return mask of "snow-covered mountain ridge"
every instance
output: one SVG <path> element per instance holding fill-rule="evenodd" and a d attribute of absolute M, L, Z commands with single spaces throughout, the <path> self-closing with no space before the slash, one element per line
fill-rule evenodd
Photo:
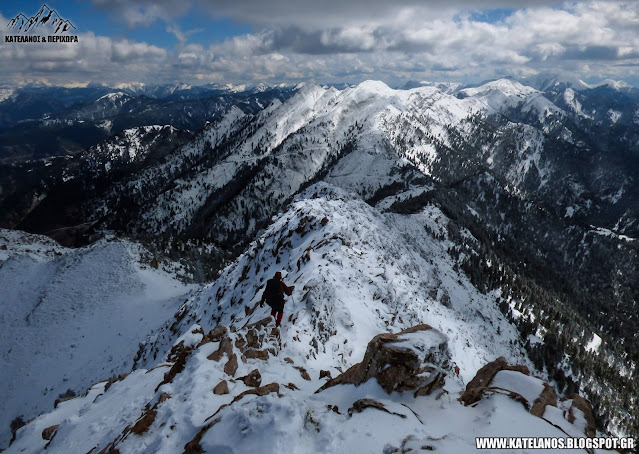
<path fill-rule="evenodd" d="M 250 129 L 236 130 L 231 128 L 248 124 L 223 119 L 214 127 L 218 134 L 227 136 L 222 143 L 210 143 L 211 149 L 224 148 L 229 155 L 219 155 L 200 171 L 192 172 L 187 181 L 191 187 L 209 179 L 204 175 L 217 167 L 226 169 L 226 181 L 231 182 L 246 169 L 258 164 L 262 166 L 253 180 L 265 178 L 277 171 L 273 164 L 284 162 L 284 172 L 290 172 L 286 187 L 265 185 L 255 182 L 255 191 L 262 192 L 278 205 L 291 196 L 307 181 L 327 166 L 328 162 L 338 157 L 347 145 L 355 149 L 353 155 L 340 160 L 327 178 L 334 183 L 338 177 L 347 185 L 359 181 L 362 187 L 356 188 L 366 196 L 370 196 L 383 185 L 398 179 L 388 175 L 390 168 L 403 166 L 406 159 L 428 175 L 438 175 L 434 167 L 449 156 L 442 156 L 437 147 L 451 147 L 450 128 L 470 132 L 466 119 L 475 115 L 492 113 L 512 107 L 512 103 L 488 105 L 482 93 L 476 96 L 458 99 L 431 87 L 408 90 L 392 90 L 381 82 L 369 81 L 342 91 L 308 83 L 286 103 L 270 106 L 253 119 L 247 118 Z M 155 204 L 143 216 L 146 220 L 156 219 L 153 223 L 146 222 L 142 229 L 167 229 L 162 224 L 166 211 L 178 210 L 185 202 L 179 195 L 174 202 Z M 506 96 L 524 104 L 529 96 L 538 97 L 539 93 L 507 80 L 511 89 Z M 387 150 L 387 144 L 398 140 L 415 142 L 411 148 L 398 155 Z M 198 214 L 196 209 L 189 218 L 182 218 L 180 223 L 171 225 L 170 229 L 186 230 Z M 216 225 L 234 224 L 242 230 L 246 227 L 235 220 L 219 220 Z M 146 176 L 141 174 L 141 179 L 130 183 L 128 187 L 146 186 Z M 407 137 L 404 124 L 413 128 L 413 138 Z M 540 117 L 549 114 L 544 110 L 539 110 Z M 210 194 L 214 187 L 203 192 Z M 201 197 L 203 191 L 198 191 L 196 196 Z M 176 196 L 182 191 L 172 191 Z M 231 118 L 238 116 L 232 112 Z M 360 168 L 354 168 L 355 162 Z"/>
<path fill-rule="evenodd" d="M 456 399 L 482 366 L 502 355 L 511 363 L 529 364 L 515 329 L 497 309 L 496 295 L 481 295 L 465 277 L 454 270 L 454 261 L 439 238 L 445 231 L 446 217 L 432 210 L 409 216 L 382 214 L 354 196 L 324 183 L 309 188 L 213 283 L 185 302 L 178 314 L 149 339 L 136 364 L 143 367 L 118 381 L 93 385 L 85 396 L 61 404 L 53 412 L 40 416 L 17 432 L 17 440 L 6 452 L 38 452 L 46 446 L 47 452 L 180 452 L 238 452 L 279 452 L 284 445 L 295 452 L 393 452 L 409 446 L 427 445 L 444 453 L 475 449 L 474 436 L 498 435 L 501 429 L 513 436 L 583 436 L 587 417 L 575 409 L 576 424 L 569 424 L 559 408 L 570 409 L 571 403 L 548 405 L 540 418 L 528 412 L 544 388 L 542 380 L 514 372 L 500 371 L 491 380 L 497 394 L 484 396 L 477 406 L 466 407 Z M 399 336 L 397 346 L 417 353 L 437 371 L 437 380 L 421 398 L 408 391 L 387 393 L 375 378 L 360 383 L 337 385 L 317 393 L 331 375 L 336 377 L 364 358 L 369 340 L 381 332 L 397 332 L 426 322 L 435 330 Z M 278 268 L 290 271 L 284 280 L 295 287 L 279 336 L 272 331 L 266 310 L 257 305 L 265 281 Z M 524 404 L 499 394 L 499 387 L 523 395 Z M 422 229 L 424 221 L 430 225 L 430 233 Z M 435 347 L 439 355 L 429 353 Z"/>
<path fill-rule="evenodd" d="M 169 339 L 165 349 L 173 343 L 172 331 L 184 332 L 193 323 L 199 323 L 206 332 L 218 324 L 243 326 L 264 317 L 265 309 L 257 309 L 259 315 L 245 315 L 242 306 L 252 308 L 261 296 L 261 288 L 277 267 L 289 271 L 286 281 L 296 286 L 292 303 L 287 303 L 287 315 L 296 321 L 287 329 L 283 342 L 295 336 L 300 339 L 288 348 L 297 350 L 297 356 L 310 356 L 308 365 L 317 362 L 316 368 L 329 368 L 337 355 L 343 357 L 347 368 L 351 363 L 345 359 L 362 356 L 366 345 L 373 336 L 388 329 L 399 330 L 421 323 L 427 323 L 445 333 L 450 339 L 449 348 L 460 360 L 461 376 L 468 380 L 475 371 L 490 359 L 503 355 L 511 361 L 524 361 L 525 356 L 508 342 L 496 343 L 497 329 L 511 340 L 518 336 L 505 322 L 490 297 L 480 294 L 467 282 L 461 282 L 445 249 L 421 227 L 426 221 L 438 229 L 437 222 L 447 222 L 439 213 L 425 213 L 409 217 L 379 214 L 370 206 L 337 188 L 321 184 L 309 188 L 242 256 L 199 296 L 186 304 L 180 323 L 163 332 Z M 158 349 L 158 340 L 150 350 Z M 341 338 L 348 333 L 348 343 Z M 478 313 L 484 314 L 487 323 Z"/>

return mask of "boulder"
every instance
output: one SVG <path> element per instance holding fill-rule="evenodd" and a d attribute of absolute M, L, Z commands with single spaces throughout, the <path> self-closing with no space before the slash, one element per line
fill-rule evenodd
<path fill-rule="evenodd" d="M 41 435 L 43 440 L 51 440 L 60 426 L 60 424 L 58 424 L 46 428 L 43 430 Z"/>
<path fill-rule="evenodd" d="M 228 337 L 224 337 L 221 341 L 218 350 L 210 354 L 207 359 L 215 361 L 220 361 L 223 355 L 225 354 L 230 357 L 233 351 L 232 340 Z"/>
<path fill-rule="evenodd" d="M 261 383 L 261 375 L 258 369 L 254 369 L 247 375 L 243 377 L 240 377 L 239 380 L 243 381 L 246 386 L 253 387 L 259 387 Z"/>
<path fill-rule="evenodd" d="M 484 366 L 479 370 L 474 378 L 468 383 L 464 392 L 463 392 L 460 400 L 467 406 L 479 401 L 481 398 L 483 393 L 488 387 L 497 373 L 502 370 L 518 371 L 525 375 L 530 375 L 530 371 L 526 366 L 520 365 L 510 366 L 504 357 L 500 357 Z"/>
<path fill-rule="evenodd" d="M 226 380 L 222 380 L 218 385 L 217 384 L 213 390 L 213 394 L 220 395 L 229 394 L 228 384 Z"/>
<path fill-rule="evenodd" d="M 585 399 L 577 394 L 572 394 L 558 402 L 556 391 L 551 385 L 536 377 L 531 376 L 528 368 L 521 365 L 510 366 L 503 357 L 483 366 L 468 384 L 460 399 L 465 405 L 472 405 L 486 396 L 497 393 L 505 395 L 522 403 L 531 414 L 547 421 L 571 436 L 575 436 L 582 433 L 590 438 L 596 436 L 595 420 L 591 404 Z"/>
<path fill-rule="evenodd" d="M 428 394 L 438 387 L 442 385 L 445 377 L 450 368 L 450 354 L 448 348 L 446 335 L 423 323 L 395 334 L 388 333 L 377 335 L 369 342 L 363 360 L 335 378 L 328 380 L 317 392 L 339 384 L 353 384 L 357 386 L 374 377 L 383 389 L 389 394 L 394 391 L 414 391 L 416 395 Z"/>
<path fill-rule="evenodd" d="M 224 368 L 224 372 L 230 376 L 234 376 L 236 372 L 238 367 L 238 362 L 236 353 L 232 353 L 229 359 L 225 365 Z"/>
<path fill-rule="evenodd" d="M 218 342 L 222 340 L 225 336 L 227 332 L 227 327 L 219 325 L 212 330 L 207 334 L 204 335 L 198 346 L 198 347 L 204 344 L 211 342 Z"/>
<path fill-rule="evenodd" d="M 265 350 L 247 349 L 244 354 L 247 359 L 257 359 L 266 361 L 269 357 L 269 354 L 267 350 Z"/>

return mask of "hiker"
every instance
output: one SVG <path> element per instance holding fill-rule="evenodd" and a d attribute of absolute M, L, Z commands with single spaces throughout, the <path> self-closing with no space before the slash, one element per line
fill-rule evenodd
<path fill-rule="evenodd" d="M 280 326 L 283 314 L 284 302 L 284 294 L 291 296 L 294 286 L 287 286 L 282 280 L 282 273 L 279 271 L 275 273 L 273 278 L 268 280 L 260 302 L 260 307 L 263 307 L 265 301 L 272 309 L 271 314 L 276 321 L 276 327 Z"/>

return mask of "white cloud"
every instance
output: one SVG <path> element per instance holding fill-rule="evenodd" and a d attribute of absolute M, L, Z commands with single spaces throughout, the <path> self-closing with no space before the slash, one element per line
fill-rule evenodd
<path fill-rule="evenodd" d="M 41 44 L 19 43 L 4 43 L 4 31 L 0 36 L 3 44 L 0 48 L 0 58 L 4 62 L 0 67 L 0 79 L 20 85 L 26 80 L 47 80 L 52 83 L 62 85 L 79 80 L 89 80 L 115 82 L 122 77 L 136 73 L 143 78 L 152 78 L 155 71 L 169 63 L 168 50 L 153 45 L 121 39 L 114 39 L 102 36 L 96 36 L 92 33 L 82 33 L 78 35 L 78 43 L 51 43 Z M 6 22 L 6 18 L 0 15 L 0 21 Z"/>
<path fill-rule="evenodd" d="M 110 60 L 114 62 L 121 62 L 125 64 L 134 62 L 138 63 L 143 62 L 161 62 L 166 59 L 167 51 L 161 48 L 143 43 L 132 42 L 127 40 L 120 40 L 111 43 L 111 51 Z"/>
<path fill-rule="evenodd" d="M 83 34 L 78 44 L 32 48 L 20 45 L 0 47 L 0 57 L 11 64 L 3 65 L 0 74 L 26 76 L 31 71 L 55 80 L 55 70 L 73 74 L 78 81 L 98 76 L 108 81 L 120 78 L 150 82 L 184 81 L 189 82 L 275 82 L 311 79 L 322 81 L 357 81 L 367 78 L 379 78 L 393 84 L 409 78 L 477 80 L 506 75 L 523 75 L 545 70 L 572 71 L 584 79 L 599 77 L 628 78 L 636 84 L 635 70 L 639 62 L 639 2 L 605 1 L 569 2 L 558 8 L 550 1 L 535 2 L 533 7 L 521 9 L 499 21 L 487 22 L 472 12 L 479 2 L 467 0 L 433 1 L 427 3 L 416 1 L 389 2 L 385 0 L 355 1 L 332 0 L 322 4 L 305 0 L 292 7 L 289 2 L 237 1 L 221 0 L 215 4 L 198 0 L 169 1 L 131 0 L 93 0 L 95 5 L 115 11 L 130 27 L 162 19 L 167 21 L 167 30 L 178 38 L 179 44 L 171 50 L 149 44 Z M 206 46 L 188 43 L 189 36 L 199 30 L 183 32 L 175 21 L 191 8 L 208 11 L 211 15 L 251 23 L 256 31 Z M 522 2 L 513 0 L 481 2 L 482 6 L 517 8 Z"/>

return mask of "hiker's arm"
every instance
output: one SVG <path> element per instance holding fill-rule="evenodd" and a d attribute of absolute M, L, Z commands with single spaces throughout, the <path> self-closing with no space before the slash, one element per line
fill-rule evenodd
<path fill-rule="evenodd" d="M 294 288 L 294 286 L 288 286 L 282 282 L 282 287 L 286 295 L 291 296 Z"/>

